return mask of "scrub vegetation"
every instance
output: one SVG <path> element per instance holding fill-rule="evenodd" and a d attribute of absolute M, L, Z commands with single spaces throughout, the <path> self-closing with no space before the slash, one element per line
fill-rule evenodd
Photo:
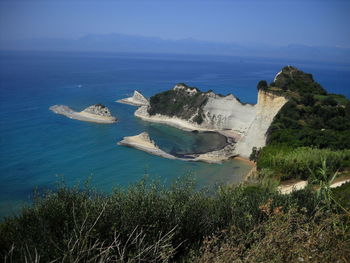
<path fill-rule="evenodd" d="M 160 114 L 169 116 L 173 116 L 181 118 L 188 119 L 195 115 L 194 121 L 199 124 L 203 123 L 202 110 L 203 107 L 207 101 L 207 97 L 204 93 L 193 87 L 190 87 L 182 83 L 177 85 L 184 87 L 181 89 L 173 89 L 163 92 L 159 93 L 155 95 L 150 98 L 150 107 L 148 111 L 150 115 Z M 188 93 L 188 89 L 195 92 L 192 94 Z"/>
<path fill-rule="evenodd" d="M 49 191 L 35 197 L 34 205 L 26 208 L 17 216 L 5 219 L 0 225 L 0 252 L 5 262 L 301 262 L 345 262 L 350 253 L 349 202 L 349 191 L 327 192 L 329 199 L 324 195 L 318 195 L 310 189 L 301 190 L 288 195 L 280 195 L 273 183 L 265 181 L 255 184 L 221 187 L 210 193 L 205 190 L 197 191 L 191 180 L 185 179 L 169 187 L 165 187 L 156 182 L 142 181 L 127 189 L 116 189 L 111 195 L 102 195 L 89 188 L 82 189 L 77 187 L 69 188 L 63 185 L 59 186 L 56 191 Z"/>

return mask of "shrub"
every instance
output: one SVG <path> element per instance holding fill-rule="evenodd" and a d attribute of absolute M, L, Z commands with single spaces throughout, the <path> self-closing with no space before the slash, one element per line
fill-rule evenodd
<path fill-rule="evenodd" d="M 266 81 L 265 80 L 261 80 L 260 82 L 259 80 L 257 87 L 258 91 L 261 90 L 266 91 L 268 89 L 268 85 Z"/>
<path fill-rule="evenodd" d="M 45 262 L 56 260 L 60 262 L 87 261 L 94 258 L 102 260 L 111 258 L 123 262 L 132 262 L 139 257 L 140 250 L 142 250 L 142 260 L 149 262 L 160 262 L 159 255 L 163 255 L 165 259 L 182 257 L 198 247 L 205 237 L 227 227 L 234 222 L 242 231 L 249 231 L 257 222 L 261 222 L 265 217 L 258 208 L 258 205 L 277 194 L 261 186 L 220 187 L 216 192 L 210 195 L 208 191 L 196 191 L 193 183 L 189 180 L 184 180 L 173 184 L 170 189 L 155 182 L 149 183 L 142 181 L 125 190 L 118 188 L 109 196 L 101 195 L 89 189 L 69 188 L 62 186 L 53 192 L 49 191 L 40 196 L 36 196 L 34 205 L 23 209 L 18 216 L 4 220 L 0 225 L 0 255 L 11 257 L 14 262 L 25 261 L 25 257 L 39 255 L 41 260 Z M 122 248 L 123 256 L 119 253 Z"/>
<path fill-rule="evenodd" d="M 265 147 L 261 150 L 257 164 L 258 169 L 268 168 L 274 171 L 274 172 L 281 180 L 292 179 L 308 179 L 312 173 L 316 174 L 317 169 L 322 168 L 322 160 L 326 160 L 328 169 L 330 175 L 339 169 L 344 168 L 345 161 L 350 159 L 350 150 L 332 151 L 328 149 L 321 149 L 306 147 L 301 147 L 293 149 L 288 146 L 278 145 L 272 145 Z"/>
<path fill-rule="evenodd" d="M 292 209 L 284 213 L 279 207 L 272 210 L 265 210 L 270 205 L 268 203 L 260 208 L 269 215 L 269 219 L 255 228 L 247 235 L 241 232 L 233 226 L 229 229 L 217 235 L 212 236 L 206 239 L 202 246 L 201 253 L 196 262 L 206 263 L 253 262 L 339 262 L 347 262 L 348 255 L 350 254 L 350 240 L 349 217 L 345 215 L 341 215 L 331 212 L 320 211 L 310 218 L 305 212 Z"/>

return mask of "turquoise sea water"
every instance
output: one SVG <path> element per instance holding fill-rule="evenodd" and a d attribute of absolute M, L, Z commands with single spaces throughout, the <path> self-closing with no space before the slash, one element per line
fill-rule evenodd
<path fill-rule="evenodd" d="M 152 139 L 169 152 L 174 151 L 182 153 L 205 150 L 220 142 L 209 136 L 189 133 L 164 125 L 148 123 L 135 118 L 133 114 L 135 107 L 113 102 L 130 95 L 135 89 L 147 96 L 172 88 L 175 83 L 182 82 L 206 90 L 211 89 L 220 94 L 233 93 L 244 102 L 256 103 L 256 83 L 263 78 L 271 82 L 275 74 L 285 65 L 292 64 L 305 71 L 313 73 L 315 79 L 331 92 L 344 94 L 350 96 L 349 86 L 350 66 L 318 63 L 281 61 L 254 58 L 244 59 L 233 57 L 162 55 L 83 53 L 32 53 L 26 52 L 12 53 L 0 52 L 0 217 L 14 213 L 22 204 L 29 201 L 34 188 L 49 188 L 54 186 L 61 175 L 70 186 L 91 176 L 93 186 L 102 191 L 108 192 L 118 185 L 124 186 L 137 181 L 146 173 L 167 183 L 186 174 L 193 174 L 200 187 L 229 182 L 239 182 L 250 167 L 240 161 L 229 161 L 222 164 L 211 164 L 187 162 L 165 159 L 115 144 L 125 136 L 135 135 L 144 131 L 149 132 Z M 115 125 L 102 125 L 72 120 L 60 115 L 53 114 L 48 108 L 55 104 L 64 104 L 76 110 L 81 110 L 94 103 L 104 103 L 120 121 Z"/>

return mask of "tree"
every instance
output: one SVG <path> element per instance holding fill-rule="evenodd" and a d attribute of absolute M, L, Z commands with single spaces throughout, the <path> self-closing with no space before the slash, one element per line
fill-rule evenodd
<path fill-rule="evenodd" d="M 261 80 L 261 82 L 260 80 L 257 86 L 258 91 L 261 90 L 266 91 L 268 87 L 268 86 L 267 82 L 265 80 Z"/>

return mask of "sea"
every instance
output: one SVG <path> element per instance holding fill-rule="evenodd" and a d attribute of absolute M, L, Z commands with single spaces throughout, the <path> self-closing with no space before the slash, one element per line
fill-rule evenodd
<path fill-rule="evenodd" d="M 64 181 L 68 186 L 81 185 L 88 180 L 91 186 L 104 193 L 109 193 L 116 187 L 126 188 L 144 178 L 157 180 L 167 185 L 185 176 L 195 180 L 197 187 L 215 187 L 222 184 L 239 183 L 251 167 L 242 161 L 232 160 L 219 164 L 170 160 L 116 144 L 125 136 L 133 136 L 146 130 L 159 146 L 169 152 L 187 153 L 197 151 L 205 151 L 216 147 L 220 140 L 213 135 L 188 132 L 164 125 L 145 122 L 133 116 L 136 107 L 114 102 L 119 99 L 131 96 L 135 89 L 148 97 L 171 88 L 177 83 L 184 83 L 198 88 L 203 91 L 212 90 L 217 93 L 224 94 L 232 93 L 243 102 L 256 103 L 257 97 L 256 85 L 261 79 L 270 82 L 283 66 L 292 65 L 312 74 L 317 81 L 330 92 L 337 93 L 350 97 L 350 64 L 342 64 L 248 57 L 210 56 L 167 54 L 92 53 L 66 52 L 9 52 L 1 51 L 0 56 L 0 218 L 16 214 L 22 206 L 31 203 L 34 189 L 54 189 L 58 182 Z M 55 114 L 49 110 L 50 106 L 58 104 L 66 105 L 78 112 L 95 103 L 101 103 L 107 106 L 118 119 L 116 124 L 99 124 L 77 121 Z"/>

